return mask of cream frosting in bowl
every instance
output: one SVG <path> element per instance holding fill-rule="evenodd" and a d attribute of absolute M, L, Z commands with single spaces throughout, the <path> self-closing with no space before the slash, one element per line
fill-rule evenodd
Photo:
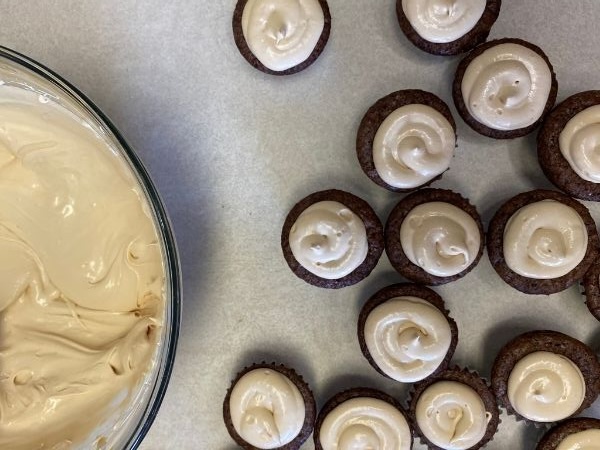
<path fill-rule="evenodd" d="M 165 392 L 173 362 L 179 327 L 180 303 L 180 280 L 177 254 L 168 219 L 156 191 L 143 166 L 108 119 L 78 91 L 48 69 L 10 50 L 0 49 L 0 392 L 0 448 L 23 449 L 46 448 L 136 448 L 152 423 Z"/>

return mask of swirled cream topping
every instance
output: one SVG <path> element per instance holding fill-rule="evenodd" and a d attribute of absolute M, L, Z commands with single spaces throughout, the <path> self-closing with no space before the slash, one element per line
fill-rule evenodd
<path fill-rule="evenodd" d="M 297 437 L 303 427 L 305 416 L 305 404 L 301 393 L 294 383 L 284 375 L 276 371 L 268 369 L 255 369 L 242 376 L 236 383 L 231 393 L 229 405 L 232 423 L 236 431 L 246 442 L 260 449 L 271 449 L 280 447 L 289 443 Z"/>
<path fill-rule="evenodd" d="M 418 187 L 430 181 L 447 170 L 454 153 L 456 142 L 454 129 L 447 119 L 438 111 L 430 106 L 419 104 L 412 104 L 403 106 L 395 110 L 382 122 L 375 136 L 373 146 L 373 159 L 376 170 L 383 181 L 392 186 L 399 188 L 409 189 Z"/>
<path fill-rule="evenodd" d="M 486 432 L 488 423 L 491 418 L 491 413 L 486 411 L 483 401 L 474 389 L 462 383 L 450 381 L 441 381 L 433 384 L 422 393 L 417 401 L 416 412 L 417 423 L 425 437 L 437 446 L 449 450 L 462 450 L 470 448 L 482 440 Z"/>
<path fill-rule="evenodd" d="M 578 366 L 566 357 L 549 352 L 540 351 L 529 354 L 520 360 L 511 371 L 508 381 L 508 397 L 511 404 L 517 413 L 530 420 L 540 422 L 552 422 L 564 419 L 574 414 L 580 407 L 584 401 L 586 390 L 585 380 Z"/>
<path fill-rule="evenodd" d="M 294 257 L 308 271 L 322 278 L 329 279 L 339 279 L 349 274 L 363 263 L 368 253 L 368 243 L 365 226 L 361 218 L 344 205 L 338 202 L 330 201 L 323 201 L 314 204 L 304 210 L 291 228 L 289 237 L 290 247 Z"/>
<path fill-rule="evenodd" d="M 412 27 L 423 39 L 435 43 L 448 43 L 456 40 L 465 35 L 474 28 L 481 18 L 486 8 L 486 0 L 402 0 L 402 8 Z"/>
<path fill-rule="evenodd" d="M 572 168 L 582 179 L 595 183 L 600 183 L 600 105 L 595 105 L 580 112 L 570 119 L 559 135 L 559 147 L 562 154 Z"/>
<path fill-rule="evenodd" d="M 588 242 L 588 236 L 585 224 L 580 215 L 571 207 L 555 200 L 545 200 L 529 204 L 518 210 L 507 222 L 504 232 L 503 249 L 505 260 L 509 268 L 520 275 L 530 278 L 541 279 L 548 279 L 557 278 L 565 275 L 578 266 L 586 254 Z"/>
<path fill-rule="evenodd" d="M 324 13 L 318 0 L 248 0 L 244 8 L 242 16 L 242 31 L 249 48 L 259 61 L 266 67 L 275 71 L 284 71 L 305 61 L 311 55 L 317 44 L 324 28 Z"/>
<path fill-rule="evenodd" d="M 589 429 L 587 430 L 571 434 L 561 441 L 556 448 L 556 450 L 600 450 L 600 429 Z"/>
<path fill-rule="evenodd" d="M 364 450 L 368 449 L 387 450 L 411 450 L 411 431 L 405 418 L 401 412 L 391 404 L 379 399 L 368 397 L 358 397 L 346 401 L 339 405 L 326 416 L 320 428 L 319 437 L 323 450 Z"/>
<path fill-rule="evenodd" d="M 367 347 L 372 358 L 380 369 L 387 375 L 400 382 L 415 382 L 423 379 L 430 375 L 438 368 L 445 358 L 451 343 L 452 338 L 450 325 L 442 312 L 434 306 L 422 299 L 410 296 L 393 298 L 373 309 L 368 315 L 364 328 L 364 336 Z"/>
<path fill-rule="evenodd" d="M 0 448 L 18 450 L 70 448 L 93 436 L 94 429 L 122 413 L 134 391 L 149 370 L 159 337 L 164 300 L 165 277 L 157 234 L 144 196 L 129 168 L 117 153 L 92 126 L 61 103 L 24 87 L 6 83 L 0 86 Z"/>
<path fill-rule="evenodd" d="M 461 87 L 464 103 L 470 115 L 478 121 L 490 128 L 498 130 L 516 130 L 530 126 L 540 118 L 548 100 L 552 84 L 552 75 L 549 66 L 539 54 L 527 47 L 513 43 L 503 43 L 489 48 L 471 61 L 464 74 Z"/>
<path fill-rule="evenodd" d="M 451 204 L 443 202 L 431 202 L 419 205 L 409 212 L 401 226 L 400 234 L 402 249 L 410 261 L 432 275 L 443 277 L 455 275 L 463 271 L 471 265 L 477 257 L 481 242 L 481 235 L 477 224 L 471 216 L 461 209 Z"/>

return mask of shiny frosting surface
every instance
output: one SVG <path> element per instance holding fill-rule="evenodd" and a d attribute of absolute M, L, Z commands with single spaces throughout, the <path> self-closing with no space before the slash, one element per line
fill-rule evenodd
<path fill-rule="evenodd" d="M 312 53 L 324 29 L 324 13 L 318 0 L 248 0 L 244 8 L 242 16 L 242 30 L 249 48 L 259 61 L 266 67 L 275 71 L 284 71 L 305 61 Z"/>
<path fill-rule="evenodd" d="M 481 18 L 485 10 L 487 0 L 402 0 L 403 11 L 414 29 L 423 39 L 435 43 L 446 43 L 454 41 L 465 35 L 474 28 Z"/>
<path fill-rule="evenodd" d="M 539 54 L 527 47 L 513 43 L 502 43 L 489 48 L 471 61 L 464 74 L 461 87 L 464 103 L 470 115 L 483 124 L 492 129 L 507 131 L 528 127 L 537 121 L 541 116 L 548 100 L 552 85 L 552 76 L 549 66 Z"/>
<path fill-rule="evenodd" d="M 532 353 L 521 359 L 512 370 L 508 380 L 508 398 L 514 409 L 521 415 L 531 420 L 541 422 L 553 422 L 567 418 L 576 412 L 584 401 L 586 390 L 585 380 L 578 366 L 566 357 L 554 353 L 541 351 Z"/>
<path fill-rule="evenodd" d="M 587 430 L 571 434 L 561 441 L 555 450 L 600 450 L 600 429 L 589 429 Z"/>
<path fill-rule="evenodd" d="M 432 275 L 443 277 L 459 274 L 471 265 L 476 258 L 481 244 L 481 235 L 477 224 L 471 216 L 461 209 L 449 203 L 441 202 L 432 202 L 419 205 L 410 211 L 401 225 L 400 236 L 402 249 L 410 261 Z"/>
<path fill-rule="evenodd" d="M 382 400 L 368 397 L 358 397 L 346 401 L 340 404 L 327 415 L 320 428 L 319 437 L 323 450 L 411 450 L 411 431 L 405 418 L 400 411 L 390 404 Z"/>
<path fill-rule="evenodd" d="M 0 84 L 0 448 L 18 450 L 71 448 L 94 436 L 94 429 L 122 413 L 130 396 L 151 367 L 159 336 L 164 305 L 164 273 L 157 235 L 144 197 L 128 167 L 103 138 L 78 116 L 49 97 L 19 86 Z"/>
<path fill-rule="evenodd" d="M 289 241 L 292 253 L 298 262 L 308 271 L 322 278 L 329 279 L 339 279 L 349 274 L 363 263 L 368 253 L 368 243 L 365 226 L 361 218 L 344 205 L 338 202 L 330 201 L 323 201 L 314 204 L 305 209 L 299 216 L 290 230 Z"/>
<path fill-rule="evenodd" d="M 600 183 L 600 105 L 595 105 L 580 112 L 571 118 L 559 135 L 559 147 L 562 154 L 572 168 L 582 179 L 595 183 Z"/>
<path fill-rule="evenodd" d="M 280 447 L 293 441 L 302 429 L 305 417 L 305 403 L 299 390 L 291 380 L 279 372 L 269 369 L 255 369 L 242 376 L 236 383 L 231 393 L 230 400 L 230 412 L 233 425 L 238 434 L 247 442 L 258 448 L 265 449 L 271 449 Z"/>
<path fill-rule="evenodd" d="M 440 365 L 443 361 L 451 344 L 452 336 L 450 326 L 444 314 L 434 306 L 422 299 L 408 296 L 392 298 L 373 309 L 368 316 L 364 328 L 364 336 L 367 347 L 372 358 L 380 369 L 391 378 L 401 382 L 415 382 L 423 379 L 432 374 Z"/>
<path fill-rule="evenodd" d="M 456 142 L 454 130 L 448 120 L 438 111 L 430 106 L 419 104 L 412 104 L 403 106 L 395 110 L 382 122 L 375 136 L 373 144 L 373 159 L 376 170 L 383 181 L 392 186 L 399 188 L 409 189 L 418 187 L 430 181 L 447 170 L 454 153 Z"/>
<path fill-rule="evenodd" d="M 504 232 L 503 250 L 506 263 L 511 270 L 525 277 L 539 279 L 552 279 L 565 275 L 575 268 L 583 259 L 586 253 L 588 244 L 588 236 L 584 221 L 578 213 L 571 207 L 555 200 L 544 200 L 539 202 L 529 204 L 518 210 L 507 222 Z"/>
<path fill-rule="evenodd" d="M 434 444 L 448 450 L 462 450 L 470 448 L 482 440 L 486 432 L 488 423 L 491 418 L 491 413 L 487 412 L 481 398 L 474 389 L 462 383 L 451 381 L 441 381 L 433 384 L 422 393 L 417 401 L 416 412 L 416 419 L 419 427 L 424 435 Z"/>

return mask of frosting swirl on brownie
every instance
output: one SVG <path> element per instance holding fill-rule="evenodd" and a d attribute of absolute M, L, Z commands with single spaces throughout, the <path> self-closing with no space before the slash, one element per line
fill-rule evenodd
<path fill-rule="evenodd" d="M 358 397 L 346 401 L 334 408 L 325 418 L 319 430 L 319 439 L 323 450 L 344 450 L 367 449 L 390 450 L 409 450 L 411 446 L 411 431 L 405 418 L 401 412 L 391 404 L 379 399 L 368 397 Z"/>
<path fill-rule="evenodd" d="M 556 450 L 600 450 L 600 429 L 589 429 L 571 434 L 561 441 L 556 448 Z"/>
<path fill-rule="evenodd" d="M 574 414 L 581 406 L 585 397 L 586 387 L 584 378 L 578 366 L 569 359 L 561 355 L 549 352 L 541 351 L 529 354 L 520 360 L 511 371 L 508 381 L 508 398 L 515 411 L 528 419 L 539 422 L 552 422 L 564 419 Z"/>
<path fill-rule="evenodd" d="M 232 423 L 236 431 L 246 442 L 260 449 L 271 449 L 280 447 L 287 444 L 295 439 L 303 427 L 305 416 L 305 405 L 303 397 L 296 385 L 286 376 L 274 370 L 263 368 L 259 368 L 244 374 L 236 383 L 232 390 L 229 403 Z"/>
<path fill-rule="evenodd" d="M 542 115 L 549 97 L 552 85 L 552 74 L 547 62 L 535 51 L 522 45 L 513 43 L 504 43 L 490 47 L 471 61 L 464 74 L 461 87 L 464 103 L 470 115 L 478 121 L 492 129 L 509 131 L 527 127 L 535 123 Z"/>
<path fill-rule="evenodd" d="M 437 110 L 429 106 L 421 104 L 413 104 L 400 107 L 391 113 L 380 125 L 374 139 L 373 146 L 373 159 L 375 167 L 382 180 L 393 187 L 408 189 L 415 188 L 430 181 L 447 170 L 454 153 L 456 142 L 454 129 L 448 120 Z"/>
<path fill-rule="evenodd" d="M 432 202 L 419 205 L 410 211 L 403 222 L 400 230 L 401 246 L 408 259 L 413 263 L 432 275 L 443 277 L 451 276 L 461 273 L 473 263 L 479 252 L 481 241 L 481 235 L 477 224 L 471 216 L 461 209 L 449 203 L 441 202 Z"/>
<path fill-rule="evenodd" d="M 419 427 L 424 436 L 436 446 L 450 450 L 464 450 L 472 447 L 481 441 L 485 435 L 488 423 L 491 418 L 491 413 L 487 412 L 483 401 L 477 392 L 471 387 L 459 382 L 449 381 L 439 381 L 427 388 L 419 397 L 416 407 L 416 419 Z"/>
<path fill-rule="evenodd" d="M 570 119 L 560 134 L 559 139 L 559 146 L 561 153 L 578 176 L 587 181 L 595 183 L 600 183 L 600 105 L 595 105 L 580 112 Z"/>
<path fill-rule="evenodd" d="M 585 224 L 580 215 L 571 207 L 555 200 L 545 200 L 534 203 L 528 204 L 517 211 L 507 222 L 504 232 L 503 250 L 506 263 L 511 270 L 525 277 L 539 279 L 550 279 L 564 276 L 580 264 L 586 254 L 588 242 L 588 236 Z"/>
<path fill-rule="evenodd" d="M 451 329 L 447 319 L 441 311 L 423 299 L 407 296 L 393 298 L 378 306 L 369 313 L 364 328 L 365 343 L 373 360 L 386 375 L 400 382 L 414 382 L 422 380 L 433 373 L 438 368 L 445 358 L 451 343 L 452 338 Z"/>
<path fill-rule="evenodd" d="M 249 48 L 259 61 L 266 67 L 274 71 L 285 71 L 307 60 L 314 50 L 321 36 L 325 23 L 323 10 L 318 0 L 248 0 L 244 7 L 242 17 L 242 31 Z"/>
<path fill-rule="evenodd" d="M 295 223 L 291 228 L 289 236 L 290 248 L 296 260 L 308 271 L 324 279 L 339 279 L 349 274 L 363 263 L 368 253 L 368 243 L 365 226 L 361 218 L 344 205 L 334 201 L 322 201 L 309 206 L 300 214 Z"/>
<path fill-rule="evenodd" d="M 402 0 L 403 11 L 414 30 L 425 40 L 435 43 L 447 43 L 457 40 L 472 30 L 480 20 L 486 8 L 486 0 Z"/>

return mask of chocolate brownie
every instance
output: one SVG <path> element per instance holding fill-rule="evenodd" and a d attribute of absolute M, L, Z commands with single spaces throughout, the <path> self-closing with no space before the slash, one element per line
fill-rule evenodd
<path fill-rule="evenodd" d="M 542 122 L 545 117 L 550 111 L 555 103 L 558 90 L 558 85 L 554 69 L 545 53 L 538 46 L 520 39 L 505 38 L 491 41 L 477 47 L 466 56 L 460 63 L 456 72 L 453 84 L 453 97 L 455 105 L 460 115 L 463 119 L 472 129 L 481 134 L 496 139 L 511 139 L 527 135 L 537 128 Z M 464 101 L 463 97 L 462 86 L 463 78 L 467 69 L 474 59 L 481 55 L 486 51 L 500 44 L 516 44 L 532 50 L 540 56 L 547 64 L 551 74 L 551 84 L 550 91 L 543 110 L 539 118 L 529 125 L 518 129 L 502 130 L 489 127 L 481 122 L 471 115 Z M 518 79 L 515 83 L 519 83 Z"/>
<path fill-rule="evenodd" d="M 388 378 L 392 378 L 383 371 L 373 359 L 365 341 L 365 325 L 370 313 L 377 307 L 394 298 L 399 297 L 415 297 L 423 300 L 439 310 L 445 317 L 450 328 L 451 336 L 450 346 L 443 360 L 435 371 L 427 376 L 434 376 L 447 368 L 454 353 L 458 342 L 458 328 L 455 321 L 449 315 L 449 311 L 445 309 L 445 304 L 441 296 L 432 290 L 424 286 L 408 283 L 401 283 L 388 286 L 380 290 L 370 297 L 361 310 L 359 317 L 357 330 L 359 343 L 362 353 L 374 369 Z"/>
<path fill-rule="evenodd" d="M 373 155 L 373 146 L 376 134 L 385 119 L 397 109 L 404 106 L 418 104 L 429 106 L 439 112 L 453 128 L 456 141 L 456 124 L 446 103 L 434 94 L 422 90 L 413 89 L 394 92 L 380 99 L 370 107 L 361 121 L 357 134 L 356 147 L 357 156 L 362 169 L 371 180 L 380 186 L 394 192 L 408 192 L 428 185 L 441 178 L 441 174 L 418 186 L 408 189 L 395 187 L 385 182 L 381 177 L 376 168 Z"/>
<path fill-rule="evenodd" d="M 385 242 L 386 252 L 393 267 L 402 275 L 408 279 L 415 282 L 428 285 L 440 285 L 460 279 L 472 270 L 478 263 L 483 253 L 484 241 L 485 241 L 483 227 L 480 217 L 476 209 L 468 200 L 457 193 L 447 190 L 427 188 L 417 191 L 408 195 L 399 202 L 389 215 L 385 228 Z M 471 217 L 475 223 L 480 235 L 480 243 L 478 251 L 472 258 L 472 262 L 462 272 L 449 276 L 435 276 L 412 262 L 406 254 L 402 246 L 400 232 L 403 223 L 411 211 L 419 205 L 434 202 L 447 203 L 456 207 L 463 211 Z"/>
<path fill-rule="evenodd" d="M 582 417 L 567 420 L 554 427 L 547 433 L 544 436 L 538 444 L 535 450 L 556 450 L 565 439 L 574 434 L 589 430 L 600 430 L 600 419 Z"/>
<path fill-rule="evenodd" d="M 262 450 L 252 445 L 247 442 L 239 435 L 234 426 L 231 418 L 230 401 L 233 389 L 238 381 L 245 375 L 257 369 L 268 369 L 280 373 L 289 379 L 296 387 L 299 391 L 303 399 L 305 408 L 305 416 L 302 428 L 297 436 L 290 442 L 277 448 L 277 450 L 298 450 L 308 438 L 312 432 L 316 416 L 316 405 L 313 394 L 309 386 L 303 379 L 303 378 L 292 369 L 281 364 L 261 362 L 245 368 L 237 374 L 226 394 L 223 405 L 223 415 L 225 424 L 228 431 L 233 440 L 241 447 L 247 450 Z"/>
<path fill-rule="evenodd" d="M 498 17 L 501 9 L 501 0 L 487 0 L 483 14 L 475 26 L 469 31 L 461 37 L 451 42 L 439 43 L 432 42 L 425 39 L 414 29 L 407 17 L 402 6 L 403 0 L 396 0 L 396 11 L 399 24 L 403 32 L 412 44 L 424 51 L 431 54 L 444 56 L 453 55 L 457 55 L 468 51 L 485 41 Z"/>
<path fill-rule="evenodd" d="M 437 383 L 447 381 L 460 383 L 471 388 L 478 394 L 482 401 L 486 412 L 489 416 L 485 433 L 481 440 L 475 445 L 469 447 L 469 450 L 476 450 L 483 447 L 492 440 L 497 430 L 500 421 L 498 405 L 495 398 L 486 381 L 480 377 L 477 373 L 464 368 L 455 366 L 427 379 L 415 384 L 412 389 L 410 395 L 410 412 L 416 434 L 418 434 L 422 443 L 427 446 L 430 450 L 444 450 L 444 448 L 436 445 L 426 437 L 417 420 L 417 416 L 416 412 L 419 399 L 426 390 Z"/>
<path fill-rule="evenodd" d="M 234 39 L 237 47 L 244 58 L 255 68 L 265 73 L 273 75 L 289 75 L 297 73 L 305 69 L 315 62 L 324 49 L 329 38 L 331 27 L 331 17 L 329 8 L 326 0 L 318 0 L 323 11 L 324 19 L 324 27 L 320 37 L 315 47 L 309 57 L 298 65 L 282 71 L 271 70 L 261 63 L 249 48 L 242 28 L 242 19 L 244 8 L 249 0 L 238 0 L 234 11 L 232 23 Z"/>
<path fill-rule="evenodd" d="M 536 352 L 548 352 L 563 356 L 576 365 L 585 379 L 585 396 L 582 404 L 571 416 L 576 416 L 591 405 L 597 397 L 600 385 L 598 378 L 600 374 L 600 364 L 596 355 L 587 345 L 569 336 L 559 332 L 546 330 L 527 332 L 518 336 L 506 344 L 500 351 L 496 357 L 492 369 L 492 388 L 501 406 L 505 408 L 508 413 L 528 422 L 533 422 L 517 412 L 509 400 L 508 391 L 508 380 L 516 364 L 526 356 Z"/>
<path fill-rule="evenodd" d="M 546 118 L 537 138 L 537 149 L 540 166 L 550 181 L 561 190 L 574 197 L 590 201 L 600 201 L 600 182 L 589 181 L 581 177 L 574 169 L 562 153 L 559 142 L 560 136 L 568 122 L 576 115 L 586 109 L 600 104 L 600 90 L 578 93 L 568 98 L 558 105 Z M 575 151 L 580 149 L 570 149 Z M 598 137 L 600 141 L 600 132 Z"/>
<path fill-rule="evenodd" d="M 383 226 L 376 214 L 367 202 L 352 194 L 339 190 L 327 190 L 312 194 L 297 203 L 290 211 L 284 223 L 281 238 L 281 243 L 284 256 L 290 268 L 298 277 L 315 286 L 332 289 L 340 288 L 356 284 L 370 274 L 378 262 L 384 247 Z M 290 245 L 290 232 L 300 215 L 309 207 L 314 204 L 323 201 L 334 201 L 344 205 L 360 218 L 365 225 L 368 248 L 366 257 L 362 263 L 349 274 L 337 279 L 325 279 L 309 271 L 295 258 Z"/>
<path fill-rule="evenodd" d="M 495 214 L 489 224 L 487 236 L 487 248 L 490 261 L 495 270 L 505 282 L 521 292 L 529 294 L 543 294 L 547 295 L 565 290 L 572 285 L 582 279 L 593 261 L 597 259 L 598 255 L 599 240 L 595 223 L 586 207 L 577 201 L 562 193 L 554 191 L 537 189 L 533 191 L 522 193 L 512 198 L 502 205 Z M 554 200 L 573 208 L 583 220 L 585 224 L 588 238 L 587 250 L 583 259 L 575 268 L 565 275 L 555 278 L 545 279 L 529 278 L 514 272 L 507 264 L 504 253 L 504 237 L 506 225 L 514 214 L 520 209 L 527 205 L 544 200 Z"/>
<path fill-rule="evenodd" d="M 320 433 L 323 423 L 328 415 L 336 408 L 342 404 L 350 400 L 360 398 L 370 398 L 383 401 L 389 404 L 401 413 L 405 420 L 410 432 L 412 425 L 407 414 L 399 402 L 391 396 L 381 391 L 375 389 L 360 387 L 346 390 L 335 395 L 327 401 L 319 413 L 316 421 L 313 438 L 316 450 L 323 450 Z M 411 432 L 410 435 L 410 443 L 409 448 L 412 448 L 413 440 Z"/>

